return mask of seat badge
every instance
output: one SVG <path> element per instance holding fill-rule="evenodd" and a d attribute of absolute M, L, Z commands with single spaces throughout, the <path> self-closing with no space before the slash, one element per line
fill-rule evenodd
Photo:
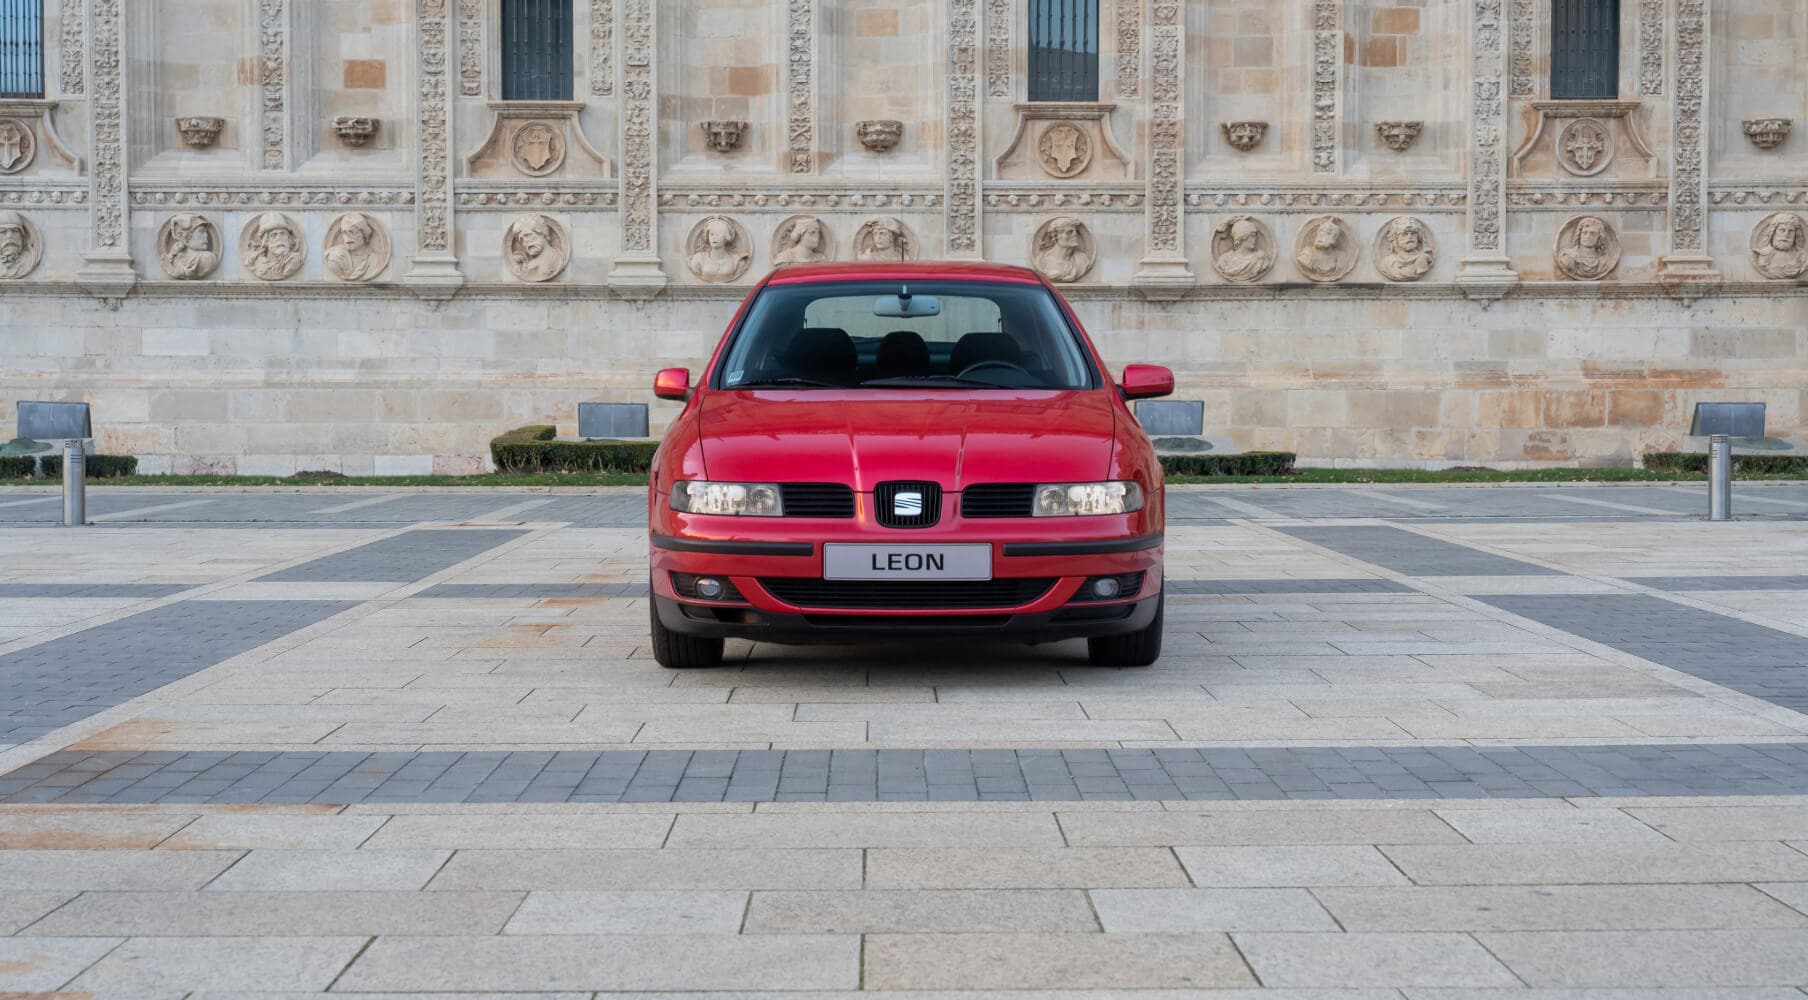
<path fill-rule="evenodd" d="M 923 511 L 923 497 L 921 492 L 909 491 L 897 493 L 893 499 L 893 512 L 896 517 L 913 517 L 921 515 Z"/>

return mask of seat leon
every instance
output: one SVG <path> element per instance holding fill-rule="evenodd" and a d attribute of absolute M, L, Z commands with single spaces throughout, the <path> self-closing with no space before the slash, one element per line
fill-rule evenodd
<path fill-rule="evenodd" d="M 657 662 L 671 668 L 716 666 L 729 636 L 777 643 L 900 641 L 933 638 L 1042 642 L 1084 637 L 1097 665 L 1144 666 L 1158 659 L 1162 637 L 1163 486 L 1160 464 L 1126 401 L 1171 393 L 1173 377 L 1164 367 L 1131 365 L 1114 382 L 1067 302 L 1035 272 L 1016 267 L 926 262 L 798 265 L 777 269 L 749 293 L 698 380 L 683 368 L 657 374 L 656 396 L 686 401 L 654 456 L 649 501 L 652 642 Z"/>

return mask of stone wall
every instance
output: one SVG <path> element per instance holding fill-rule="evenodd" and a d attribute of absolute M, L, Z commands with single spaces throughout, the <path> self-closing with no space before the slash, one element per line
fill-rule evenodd
<path fill-rule="evenodd" d="M 579 400 L 643 401 L 656 367 L 701 363 L 744 290 L 779 261 L 820 257 L 982 258 L 1038 266 L 1073 299 L 1112 364 L 1147 360 L 1176 368 L 1181 398 L 1205 399 L 1208 432 L 1242 448 L 1290 447 L 1313 463 L 1514 464 L 1633 461 L 1643 451 L 1679 445 L 1696 399 L 1765 399 L 1772 434 L 1801 446 L 1808 426 L 1807 147 L 1786 121 L 1808 98 L 1808 8 L 1792 0 L 1623 0 L 1620 100 L 1548 101 L 1549 0 L 1100 0 L 1100 102 L 1027 104 L 1025 0 L 575 0 L 574 101 L 501 101 L 497 0 L 46 0 L 46 101 L 0 103 L 0 211 L 0 300 L 0 436 L 19 398 L 89 398 L 105 450 L 138 453 L 148 469 L 460 471 L 481 467 L 495 431 L 549 419 L 572 431 Z M 1052 250 L 1051 232 L 1079 231 L 1080 253 Z"/>

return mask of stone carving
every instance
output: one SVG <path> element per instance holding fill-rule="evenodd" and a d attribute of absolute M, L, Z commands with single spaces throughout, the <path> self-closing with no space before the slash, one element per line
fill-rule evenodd
<path fill-rule="evenodd" d="M 1248 152 L 1256 148 L 1263 141 L 1269 126 L 1267 122 L 1257 121 L 1222 122 L 1221 128 L 1227 142 L 1239 151 Z"/>
<path fill-rule="evenodd" d="M 1223 221 L 1215 228 L 1211 245 L 1212 264 L 1215 271 L 1226 280 L 1241 283 L 1257 282 L 1270 271 L 1277 257 L 1277 251 L 1272 233 L 1262 222 L 1248 215 L 1237 215 Z"/>
<path fill-rule="evenodd" d="M 329 224 L 325 236 L 324 264 L 328 272 L 343 281 L 358 282 L 370 280 L 380 275 L 389 265 L 391 250 L 390 240 L 382 224 L 362 211 L 337 215 Z"/>
<path fill-rule="evenodd" d="M 417 0 L 418 28 L 416 110 L 420 168 L 416 198 L 418 241 L 421 254 L 435 257 L 450 256 L 451 172 L 448 140 L 450 127 L 448 113 L 452 97 L 446 66 L 448 41 L 447 0 Z"/>
<path fill-rule="evenodd" d="M 1557 140 L 1558 161 L 1567 171 L 1578 176 L 1594 176 L 1604 171 L 1611 163 L 1614 157 L 1615 148 L 1613 136 L 1604 122 L 1590 117 L 1582 117 L 1573 120 L 1562 129 Z"/>
<path fill-rule="evenodd" d="M 1410 282 L 1419 280 L 1431 272 L 1435 263 L 1435 248 L 1430 230 L 1418 218 L 1400 217 L 1388 221 L 1378 233 L 1376 243 L 1376 268 L 1386 279 L 1397 282 Z"/>
<path fill-rule="evenodd" d="M 1477 262 L 1475 271 L 1493 281 L 1511 277 L 1500 251 L 1505 214 L 1505 100 L 1507 61 L 1503 45 L 1503 0 L 1471 0 L 1471 42 L 1474 71 L 1471 93 L 1469 200 L 1469 249 L 1472 255 L 1486 260 Z M 1530 21 L 1530 3 L 1516 5 L 1514 21 Z"/>
<path fill-rule="evenodd" d="M 225 119 L 220 117 L 202 116 L 178 117 L 175 121 L 177 130 L 186 144 L 193 148 L 200 149 L 209 148 L 215 144 L 224 127 Z"/>
<path fill-rule="evenodd" d="M 36 137 L 29 124 L 17 118 L 0 118 L 0 174 L 12 174 L 20 172 L 29 167 L 36 155 Z"/>
<path fill-rule="evenodd" d="M 1514 97 L 1536 97 L 1536 87 L 1534 73 L 1534 47 L 1536 35 L 1536 19 L 1534 9 L 1534 0 L 1512 0 L 1510 33 L 1511 93 Z"/>
<path fill-rule="evenodd" d="M 1340 219 L 1329 216 L 1322 216 L 1310 220 L 1302 226 L 1295 240 L 1295 262 L 1302 274 L 1312 281 L 1326 283 L 1338 281 L 1349 273 L 1356 264 L 1360 251 L 1350 227 Z"/>
<path fill-rule="evenodd" d="M 218 267 L 223 244 L 217 227 L 202 214 L 182 213 L 170 217 L 159 229 L 157 247 L 159 261 L 165 274 L 176 280 L 199 280 L 211 276 Z"/>
<path fill-rule="evenodd" d="M 259 0 L 261 57 L 263 168 L 274 170 L 284 168 L 284 146 L 286 139 L 286 91 L 285 36 L 287 16 L 286 0 Z"/>
<path fill-rule="evenodd" d="M 1044 129 L 1037 144 L 1038 159 L 1044 171 L 1050 175 L 1059 178 L 1071 178 L 1084 171 L 1090 163 L 1092 156 L 1090 139 L 1082 129 L 1068 122 L 1059 122 Z"/>
<path fill-rule="evenodd" d="M 1156 0 L 1151 9 L 1151 48 L 1149 168 L 1147 223 L 1147 243 L 1150 256 L 1164 255 L 1173 260 L 1184 261 L 1182 242 L 1182 211 L 1183 197 L 1180 166 L 1184 136 L 1181 95 L 1183 67 L 1181 57 L 1183 42 L 1182 7 L 1179 0 Z"/>
<path fill-rule="evenodd" d="M 590 0 L 591 63 L 590 74 L 590 86 L 592 95 L 605 96 L 612 95 L 614 88 L 614 73 L 612 61 L 614 43 L 613 38 L 613 0 Z"/>
<path fill-rule="evenodd" d="M 1141 48 L 1141 19 L 1143 4 L 1140 0 L 1118 0 L 1116 5 L 1117 25 L 1117 98 L 1138 98 L 1140 90 Z"/>
<path fill-rule="evenodd" d="M 333 120 L 333 129 L 344 144 L 350 147 L 365 147 L 374 136 L 378 128 L 378 120 L 369 116 L 336 116 Z"/>
<path fill-rule="evenodd" d="M 1339 105 L 1339 72 L 1343 62 L 1344 34 L 1341 23 L 1342 0 L 1315 0 L 1313 7 L 1314 66 L 1312 79 L 1313 99 L 1312 160 L 1314 173 L 1336 172 L 1338 159 Z"/>
<path fill-rule="evenodd" d="M 894 217 L 883 216 L 867 220 L 857 231 L 854 240 L 854 259 L 861 261 L 905 261 L 917 259 L 917 241 L 910 229 L 900 220 Z"/>
<path fill-rule="evenodd" d="M 0 211 L 0 279 L 9 280 L 23 278 L 35 270 L 41 258 L 43 248 L 42 239 L 35 226 L 22 214 L 9 210 Z"/>
<path fill-rule="evenodd" d="M 629 256 L 651 259 L 654 249 L 652 220 L 655 211 L 652 177 L 654 151 L 653 144 L 654 98 L 651 59 L 653 44 L 653 0 L 623 0 L 623 71 L 621 110 L 622 175 L 620 193 L 623 254 Z"/>
<path fill-rule="evenodd" d="M 825 261 L 834 259 L 836 250 L 833 234 L 821 220 L 813 216 L 795 215 L 782 221 L 774 233 L 772 248 L 772 260 L 774 265 Z"/>
<path fill-rule="evenodd" d="M 61 26 L 60 49 L 62 72 L 62 87 L 65 94 L 71 96 L 83 94 L 84 89 L 84 44 L 83 39 L 85 15 L 83 0 L 63 0 L 61 8 Z"/>
<path fill-rule="evenodd" d="M 563 165 L 566 154 L 566 140 L 558 127 L 545 122 L 533 121 L 520 126 L 514 133 L 509 142 L 510 161 L 516 169 L 527 176 L 536 177 L 546 176 L 556 171 Z"/>
<path fill-rule="evenodd" d="M 91 174 L 92 234 L 90 255 L 123 253 L 126 201 L 121 60 L 122 50 L 120 28 L 121 0 L 90 0 L 92 24 L 90 82 L 91 155 L 93 163 Z"/>
<path fill-rule="evenodd" d="M 545 215 L 536 214 L 517 217 L 504 232 L 503 245 L 504 260 L 512 274 L 521 281 L 535 283 L 550 281 L 564 271 L 570 259 L 570 245 L 563 227 L 555 220 Z"/>
<path fill-rule="evenodd" d="M 1592 281 L 1605 277 L 1616 268 L 1620 257 L 1620 245 L 1615 231 L 1605 220 L 1594 216 L 1581 216 L 1569 220 L 1558 233 L 1555 258 L 1558 269 L 1566 276 L 1575 280 Z"/>
<path fill-rule="evenodd" d="M 1384 121 L 1376 123 L 1376 130 L 1379 137 L 1386 146 L 1396 152 L 1405 152 L 1413 145 L 1422 133 L 1424 126 L 1424 121 Z"/>
<path fill-rule="evenodd" d="M 979 180 L 980 176 L 977 50 L 979 46 L 979 30 L 976 0 L 947 0 L 948 33 L 947 38 L 947 168 L 945 201 L 947 253 L 955 258 L 979 258 L 982 254 L 980 226 Z M 1010 3 L 997 4 L 1008 9 Z"/>
<path fill-rule="evenodd" d="M 1097 252 L 1095 241 L 1089 228 L 1078 218 L 1063 216 L 1048 220 L 1035 231 L 1032 246 L 1034 267 L 1052 282 L 1065 283 L 1079 281 L 1090 272 L 1096 260 Z"/>
<path fill-rule="evenodd" d="M 1662 96 L 1664 77 L 1663 67 L 1665 0 L 1640 0 L 1638 39 L 1639 45 L 1639 92 L 1641 96 L 1653 97 Z"/>
<path fill-rule="evenodd" d="M 264 281 L 278 281 L 287 279 L 300 271 L 305 253 L 300 228 L 293 219 L 283 213 L 267 212 L 253 217 L 242 230 L 240 248 L 241 265 L 246 272 Z"/>
<path fill-rule="evenodd" d="M 1751 239 L 1751 248 L 1755 268 L 1766 277 L 1783 280 L 1798 279 L 1808 272 L 1808 226 L 1800 215 L 1784 212 L 1768 216 L 1755 227 Z"/>
<path fill-rule="evenodd" d="M 1753 144 L 1763 150 L 1776 149 L 1785 142 L 1793 127 L 1793 120 L 1784 116 L 1743 120 L 1743 131 Z"/>
<path fill-rule="evenodd" d="M 1677 0 L 1674 18 L 1676 64 L 1674 97 L 1672 102 L 1671 195 L 1671 256 L 1696 258 L 1705 253 L 1705 187 L 1703 138 L 1706 97 L 1706 56 L 1705 47 L 1707 14 L 1705 0 Z"/>
<path fill-rule="evenodd" d="M 748 127 L 748 121 L 728 120 L 709 120 L 701 123 L 701 127 L 705 134 L 708 145 L 717 152 L 726 154 L 738 148 Z"/>
<path fill-rule="evenodd" d="M 789 94 L 788 143 L 790 173 L 805 174 L 812 172 L 814 165 L 813 60 L 814 17 L 812 0 L 788 0 Z"/>
<path fill-rule="evenodd" d="M 700 220 L 692 229 L 686 241 L 687 263 L 690 270 L 699 280 L 715 283 L 736 281 L 746 273 L 751 263 L 751 238 L 740 224 L 727 216 L 713 215 Z"/>
<path fill-rule="evenodd" d="M 484 13 L 484 0 L 460 0 L 458 14 L 458 57 L 460 84 L 460 93 L 466 96 L 481 96 L 483 60 L 482 44 Z"/>
<path fill-rule="evenodd" d="M 988 0 L 986 14 L 986 67 L 988 96 L 1001 98 L 1011 96 L 1013 54 L 1011 40 L 1014 12 L 1011 0 Z"/>
<path fill-rule="evenodd" d="M 884 153 L 895 147 L 901 139 L 904 122 L 897 120 L 863 120 L 856 123 L 856 135 L 861 144 L 868 150 L 875 153 Z"/>

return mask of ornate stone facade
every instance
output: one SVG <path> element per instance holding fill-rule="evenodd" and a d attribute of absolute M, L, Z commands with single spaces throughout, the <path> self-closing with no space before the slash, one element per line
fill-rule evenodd
<path fill-rule="evenodd" d="M 204 462 L 245 472 L 466 469 L 481 464 L 492 434 L 525 423 L 572 424 L 579 399 L 643 401 L 651 370 L 700 362 L 746 289 L 774 266 L 825 260 L 989 259 L 1033 267 L 1061 286 L 1112 362 L 1168 363 L 1225 446 L 1295 449 L 1307 463 L 1510 465 L 1610 460 L 1680 445 L 1694 401 L 1764 400 L 1773 435 L 1808 450 L 1808 348 L 1798 315 L 1808 292 L 1808 147 L 1787 128 L 1808 98 L 1808 8 L 1795 0 L 1622 0 L 1621 92 L 1608 101 L 1550 99 L 1551 0 L 1099 0 L 1097 100 L 1028 104 L 1028 0 L 573 0 L 571 100 L 504 102 L 495 0 L 46 0 L 48 93 L 42 101 L 0 101 L 0 304 L 31 336 L 0 338 L 0 422 L 14 399 L 53 393 L 93 400 L 104 449 L 139 454 L 150 471 Z M 205 149 L 187 145 L 176 121 L 221 118 Z M 215 25 L 212 36 L 155 26 Z"/>

